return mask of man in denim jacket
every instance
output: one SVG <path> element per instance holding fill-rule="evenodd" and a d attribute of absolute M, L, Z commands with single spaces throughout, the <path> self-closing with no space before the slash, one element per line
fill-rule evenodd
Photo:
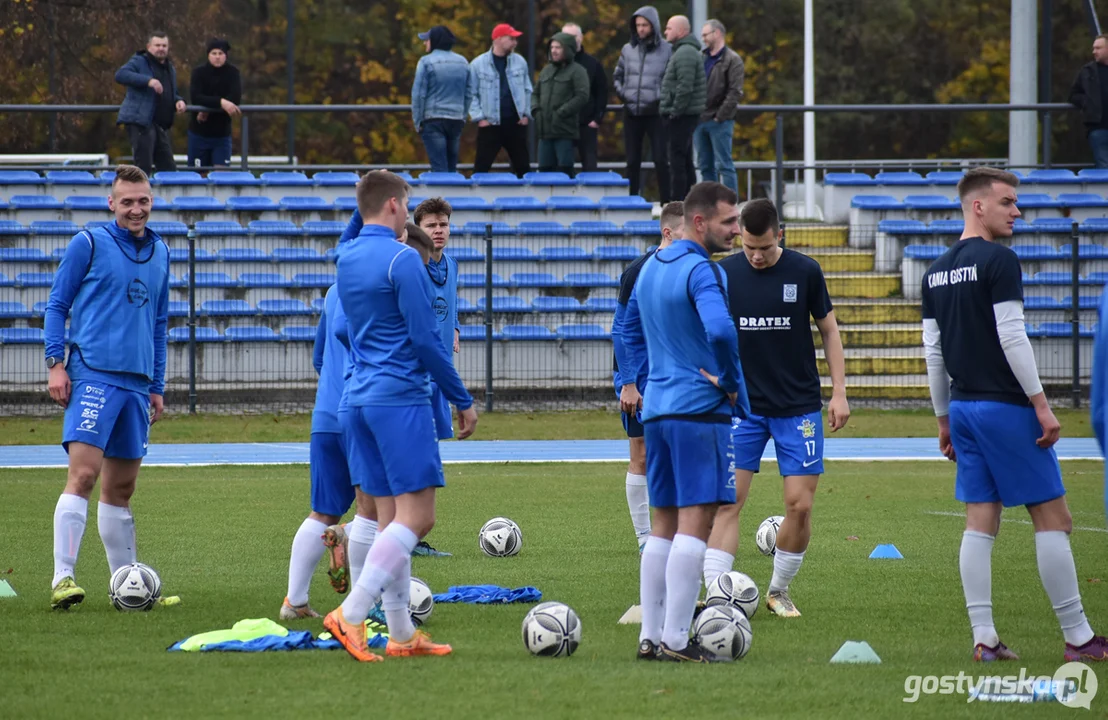
<path fill-rule="evenodd" d="M 513 173 L 522 178 L 530 166 L 527 136 L 533 88 L 529 69 L 525 60 L 514 52 L 521 32 L 503 22 L 492 30 L 492 49 L 473 60 L 469 67 L 473 93 L 470 110 L 471 120 L 479 124 L 474 172 L 488 172 L 501 148 L 508 152 Z"/>
<path fill-rule="evenodd" d="M 114 81 L 128 88 L 117 118 L 117 123 L 127 126 L 135 164 L 148 175 L 152 175 L 155 168 L 159 171 L 175 171 L 176 167 L 168 133 L 173 123 L 175 115 L 185 112 L 186 105 L 178 90 L 175 67 L 169 57 L 169 41 L 165 32 L 155 30 L 149 34 L 146 50 L 135 53 L 116 73 Z"/>
<path fill-rule="evenodd" d="M 417 36 L 424 41 L 428 53 L 419 60 L 412 88 L 412 103 L 413 122 L 425 145 L 432 172 L 456 172 L 460 138 L 464 126 L 465 114 L 472 98 L 468 60 L 452 51 L 457 39 L 447 27 L 439 25 Z"/>

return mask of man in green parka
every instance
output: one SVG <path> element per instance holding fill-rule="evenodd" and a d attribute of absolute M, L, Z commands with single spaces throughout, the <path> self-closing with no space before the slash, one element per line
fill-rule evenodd
<path fill-rule="evenodd" d="M 540 171 L 561 171 L 573 177 L 574 173 L 575 142 L 579 136 L 578 118 L 581 110 L 589 101 L 589 77 L 584 67 L 574 62 L 576 51 L 576 39 L 567 33 L 556 33 L 550 43 L 550 61 L 542 70 L 532 98 L 532 114 L 535 120 L 538 139 L 538 165 Z"/>
<path fill-rule="evenodd" d="M 688 18 L 680 15 L 668 19 L 664 35 L 674 48 L 662 79 L 660 113 L 666 126 L 666 131 L 672 188 L 670 196 L 676 200 L 683 200 L 689 189 L 696 181 L 692 161 L 692 140 L 700 115 L 705 110 L 707 97 L 707 80 L 699 41 L 692 35 Z"/>

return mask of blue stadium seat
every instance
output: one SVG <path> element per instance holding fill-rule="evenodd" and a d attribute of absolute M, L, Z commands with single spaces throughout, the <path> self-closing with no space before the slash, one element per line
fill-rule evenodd
<path fill-rule="evenodd" d="M 458 277 L 459 287 L 469 288 L 485 286 L 485 273 L 460 273 Z M 499 274 L 493 272 L 492 279 L 492 285 L 494 288 L 499 287 L 508 287 L 509 283 L 502 278 Z"/>
<path fill-rule="evenodd" d="M 590 198 L 582 196 L 552 196 L 546 200 L 548 208 L 554 210 L 599 210 L 600 204 Z"/>
<path fill-rule="evenodd" d="M 557 222 L 549 221 L 525 221 L 519 223 L 518 228 L 519 234 L 525 236 L 541 236 L 545 235 L 556 236 L 568 236 L 571 232 L 569 228 Z"/>
<path fill-rule="evenodd" d="M 53 196 L 47 195 L 13 195 L 10 199 L 9 205 L 14 209 L 30 209 L 45 210 L 64 209 L 64 203 Z"/>
<path fill-rule="evenodd" d="M 56 262 L 60 262 L 64 257 L 67 247 L 56 247 L 50 254 L 50 259 Z M 171 252 L 171 259 L 172 257 L 172 250 Z"/>
<path fill-rule="evenodd" d="M 49 303 L 46 301 L 35 302 L 31 309 L 32 316 L 38 318 L 44 317 Z M 1 281 L 0 285 L 4 285 Z"/>
<path fill-rule="evenodd" d="M 321 297 L 317 297 L 312 300 L 311 305 L 312 310 L 314 314 L 321 314 L 324 308 L 325 302 L 325 298 Z"/>
<path fill-rule="evenodd" d="M 21 302 L 5 301 L 0 303 L 0 319 L 26 319 L 32 316 L 31 311 Z"/>
<path fill-rule="evenodd" d="M 1108 207 L 1108 201 L 1102 196 L 1090 193 L 1062 193 L 1057 196 L 1057 201 L 1065 207 Z"/>
<path fill-rule="evenodd" d="M 1067 257 L 1051 245 L 1032 245 L 1028 246 L 1018 245 L 1012 248 L 1018 258 L 1022 261 L 1031 261 L 1035 260 L 1040 261 L 1060 259 Z"/>
<path fill-rule="evenodd" d="M 855 195 L 851 201 L 851 207 L 866 210 L 892 210 L 901 209 L 905 207 L 904 203 L 891 196 L 877 195 Z"/>
<path fill-rule="evenodd" d="M 240 316 L 251 316 L 257 314 L 257 310 L 244 300 L 207 300 L 202 303 L 199 309 L 199 314 L 203 316 L 217 317 Z"/>
<path fill-rule="evenodd" d="M 270 299 L 259 301 L 257 306 L 262 315 L 267 316 L 276 316 L 309 315 L 313 314 L 313 309 L 300 300 L 292 299 Z"/>
<path fill-rule="evenodd" d="M 603 245 L 595 248 L 593 252 L 593 256 L 596 260 L 605 261 L 632 261 L 638 258 L 642 253 L 638 248 L 630 245 Z"/>
<path fill-rule="evenodd" d="M 494 199 L 494 208 L 499 211 L 545 211 L 546 207 L 545 202 L 533 197 L 502 197 Z"/>
<path fill-rule="evenodd" d="M 174 198 L 172 205 L 173 209 L 179 212 L 198 212 L 223 211 L 227 205 L 222 201 L 211 196 L 181 196 Z"/>
<path fill-rule="evenodd" d="M 162 171 L 156 173 L 151 180 L 151 185 L 162 186 L 185 186 L 206 185 L 210 182 L 195 171 Z"/>
<path fill-rule="evenodd" d="M 321 262 L 326 259 L 313 248 L 304 248 L 284 247 L 282 248 L 275 248 L 272 252 L 271 256 L 274 262 Z"/>
<path fill-rule="evenodd" d="M 516 187 L 525 185 L 526 181 L 517 177 L 513 174 L 504 172 L 491 172 L 487 173 L 474 173 L 471 178 L 475 186 L 507 186 Z"/>
<path fill-rule="evenodd" d="M 307 177 L 304 173 L 300 172 L 279 171 L 277 172 L 265 172 L 261 174 L 261 179 L 264 184 L 268 186 L 279 186 L 283 187 L 298 186 L 310 186 L 314 185 L 313 181 Z"/>
<path fill-rule="evenodd" d="M 505 296 L 501 295 L 492 297 L 492 312 L 512 312 L 527 313 L 531 312 L 531 307 L 518 296 Z M 483 311 L 486 306 L 485 298 L 478 298 L 477 309 Z"/>
<path fill-rule="evenodd" d="M 303 223 L 302 229 L 308 236 L 340 236 L 346 227 L 347 223 L 340 221 L 308 221 Z"/>
<path fill-rule="evenodd" d="M 81 185 L 87 185 L 98 186 L 102 184 L 101 179 L 97 178 L 87 171 L 48 171 L 45 176 L 46 182 L 52 184 Z"/>
<path fill-rule="evenodd" d="M 484 261 L 485 255 L 475 248 L 469 247 L 447 247 L 444 252 L 458 262 L 471 262 Z"/>
<path fill-rule="evenodd" d="M 459 337 L 460 341 L 484 341 L 486 338 L 486 328 L 482 325 L 462 325 L 459 330 Z M 500 339 L 500 335 L 494 331 L 493 340 Z"/>
<path fill-rule="evenodd" d="M 168 306 L 168 313 L 170 318 L 187 318 L 189 314 L 189 303 L 185 301 L 169 301 Z"/>
<path fill-rule="evenodd" d="M 1087 168 L 1079 170 L 1077 174 L 1078 180 L 1087 183 L 1101 183 L 1108 182 L 1108 169 L 1098 168 Z M 1021 202 L 1022 205 L 1022 197 Z"/>
<path fill-rule="evenodd" d="M 965 173 L 960 171 L 940 171 L 938 170 L 927 173 L 926 178 L 929 183 L 933 185 L 956 186 Z"/>
<path fill-rule="evenodd" d="M 1077 176 L 1071 170 L 1065 169 L 1037 169 L 1029 172 L 1022 182 L 1028 184 L 1074 184 L 1078 182 Z"/>
<path fill-rule="evenodd" d="M 1098 309 L 1101 299 L 1099 295 L 1080 295 L 1078 299 L 1079 309 L 1084 310 L 1094 310 Z M 1067 309 L 1072 308 L 1073 300 L 1073 296 L 1065 296 L 1059 303 L 1060 307 Z"/>
<path fill-rule="evenodd" d="M 254 235 L 262 235 L 269 236 L 276 235 L 299 236 L 303 234 L 303 229 L 299 227 L 292 222 L 287 220 L 254 220 L 249 222 L 247 228 L 248 232 Z"/>
<path fill-rule="evenodd" d="M 621 236 L 626 234 L 625 230 L 614 223 L 610 221 L 575 221 L 570 224 L 570 230 L 572 234 L 584 236 Z"/>
<path fill-rule="evenodd" d="M 599 204 L 601 208 L 613 210 L 652 210 L 652 204 L 640 196 L 608 196 L 600 199 Z"/>
<path fill-rule="evenodd" d="M 1033 295 L 1024 297 L 1024 310 L 1048 310 L 1063 309 L 1064 306 L 1052 296 L 1042 296 Z"/>
<path fill-rule="evenodd" d="M 452 196 L 444 198 L 451 206 L 452 210 L 457 211 L 492 211 L 492 204 L 485 197 L 468 197 Z"/>
<path fill-rule="evenodd" d="M 555 247 L 543 247 L 539 253 L 539 259 L 546 261 L 588 261 L 592 259 L 592 255 L 579 247 Z"/>
<path fill-rule="evenodd" d="M 212 184 L 216 186 L 258 186 L 262 184 L 262 181 L 253 175 L 253 173 L 245 171 L 212 171 L 208 177 Z"/>
<path fill-rule="evenodd" d="M 227 273 L 219 272 L 197 272 L 195 275 L 195 287 L 218 288 L 238 287 L 238 282 L 231 279 Z M 187 273 L 182 276 L 182 281 L 186 286 L 189 282 L 189 276 Z"/>
<path fill-rule="evenodd" d="M 10 170 L 0 170 L 0 185 L 36 185 L 45 183 L 45 179 L 36 172 L 32 171 Z"/>
<path fill-rule="evenodd" d="M 0 248 L 0 261 L 15 262 L 36 262 L 40 263 L 49 261 L 50 257 L 40 248 Z"/>
<path fill-rule="evenodd" d="M 333 204 L 321 197 L 317 196 L 286 196 L 281 198 L 280 203 L 280 209 L 289 212 L 299 212 L 328 211 L 333 209 Z"/>
<path fill-rule="evenodd" d="M 526 172 L 523 179 L 531 186 L 573 186 L 577 184 L 575 180 L 571 179 L 567 174 L 560 172 Z"/>
<path fill-rule="evenodd" d="M 910 209 L 923 210 L 956 210 L 960 208 L 960 203 L 956 200 L 938 195 L 910 195 L 905 197 L 904 202 L 904 206 Z"/>
<path fill-rule="evenodd" d="M 1065 322 L 1044 322 L 1037 327 L 1038 335 L 1045 337 L 1070 337 L 1072 334 L 1072 328 L 1071 323 Z"/>
<path fill-rule="evenodd" d="M 624 187 L 629 186 L 630 181 L 615 172 L 606 171 L 604 172 L 582 172 L 577 174 L 576 179 L 579 184 L 583 186 L 606 187 Z"/>
<path fill-rule="evenodd" d="M 343 172 L 325 171 L 323 172 L 317 172 L 312 176 L 316 184 L 322 187 L 355 187 L 359 179 L 356 172 Z"/>
<path fill-rule="evenodd" d="M 352 212 L 358 209 L 357 202 L 355 197 L 338 197 L 335 201 L 332 207 L 336 210 L 341 211 Z"/>
<path fill-rule="evenodd" d="M 911 234 L 915 235 L 924 234 L 928 234 L 928 228 L 923 222 L 916 220 L 881 220 L 878 225 L 878 230 L 887 234 Z"/>
<path fill-rule="evenodd" d="M 875 175 L 874 180 L 877 185 L 897 186 L 908 186 L 925 185 L 930 184 L 918 173 L 909 171 L 907 172 L 880 172 Z"/>
<path fill-rule="evenodd" d="M 10 286 L 15 283 L 3 273 L 0 273 L 0 287 Z"/>
<path fill-rule="evenodd" d="M 187 282 L 182 278 L 178 278 L 174 273 L 170 272 L 168 278 L 168 283 L 170 288 L 180 288 L 187 287 Z"/>
<path fill-rule="evenodd" d="M 1036 232 L 1036 229 L 1032 225 L 1022 218 L 1016 218 L 1014 225 L 1013 231 L 1015 234 L 1030 233 Z"/>
<path fill-rule="evenodd" d="M 586 309 L 578 300 L 572 297 L 558 297 L 538 296 L 532 300 L 532 307 L 535 312 L 580 312 Z"/>
<path fill-rule="evenodd" d="M 238 223 L 233 221 L 197 221 L 194 226 L 196 235 L 201 236 L 233 236 L 246 235 L 248 231 Z"/>
<path fill-rule="evenodd" d="M 642 236 L 642 235 L 658 237 L 661 233 L 660 221 L 656 220 L 650 220 L 648 221 L 629 221 L 624 223 L 623 227 L 626 233 L 630 235 Z"/>
<path fill-rule="evenodd" d="M 337 248 L 332 247 L 327 249 L 324 254 L 325 261 L 333 263 L 337 261 Z"/>
<path fill-rule="evenodd" d="M 933 261 L 939 257 L 945 252 L 946 248 L 941 246 L 921 245 L 909 245 L 904 248 L 903 257 L 909 259 Z"/>
<path fill-rule="evenodd" d="M 409 172 L 405 171 L 397 172 L 396 175 L 407 182 L 409 186 L 416 186 L 420 184 L 419 179 L 412 176 Z"/>
<path fill-rule="evenodd" d="M 150 221 L 146 226 L 163 237 L 180 236 L 187 236 L 188 232 L 188 227 L 185 223 L 177 221 Z"/>
<path fill-rule="evenodd" d="M 1071 273 L 1067 272 L 1051 271 L 1041 271 L 1032 276 L 1031 284 L 1042 285 L 1070 285 L 1072 281 Z"/>
<path fill-rule="evenodd" d="M 281 329 L 280 339 L 287 342 L 314 342 L 316 334 L 316 328 L 311 326 L 288 326 Z"/>
<path fill-rule="evenodd" d="M 1020 194 L 1018 200 L 1018 206 L 1022 209 L 1036 209 L 1059 208 L 1063 207 L 1063 203 L 1047 194 L 1037 193 L 1028 193 L 1026 194 Z"/>
<path fill-rule="evenodd" d="M 237 342 L 255 342 L 280 341 L 280 336 L 272 329 L 265 326 L 233 326 L 227 328 L 225 335 L 228 341 Z"/>
<path fill-rule="evenodd" d="M 513 273 L 509 279 L 512 285 L 516 287 L 539 288 L 560 286 L 562 284 L 550 273 L 531 272 Z"/>
<path fill-rule="evenodd" d="M 44 333 L 43 329 L 37 328 L 0 328 L 0 344 L 44 344 Z"/>
<path fill-rule="evenodd" d="M 83 227 L 84 230 L 92 230 L 110 225 L 113 221 L 111 220 L 93 220 L 85 223 Z M 150 223 L 148 223 L 146 228 L 154 229 L 150 227 Z"/>
<path fill-rule="evenodd" d="M 492 235 L 513 235 L 517 233 L 514 228 L 506 222 L 500 221 L 484 222 L 486 221 L 469 221 L 464 224 L 463 231 L 465 234 L 483 237 L 486 231 L 486 225 L 492 225 Z"/>
<path fill-rule="evenodd" d="M 427 198 L 419 196 L 410 196 L 408 202 L 408 208 L 409 212 L 413 212 L 418 206 L 421 203 Z"/>
<path fill-rule="evenodd" d="M 418 178 L 421 185 L 468 186 L 472 185 L 472 181 L 460 173 L 456 172 L 433 172 L 427 171 L 421 173 Z"/>
<path fill-rule="evenodd" d="M 171 262 L 187 262 L 189 253 L 187 246 L 179 248 L 170 248 L 169 253 Z M 213 262 L 219 259 L 216 255 L 207 249 L 201 248 L 196 248 L 194 252 L 195 256 L 195 262 Z"/>
<path fill-rule="evenodd" d="M 1069 218 L 1036 218 L 1030 225 L 1035 232 L 1056 234 L 1067 233 L 1071 233 L 1075 221 Z"/>
<path fill-rule="evenodd" d="M 457 311 L 460 313 L 475 312 L 477 308 L 475 304 L 463 297 L 457 297 Z"/>
<path fill-rule="evenodd" d="M 528 325 L 505 325 L 502 329 L 501 334 L 505 340 L 530 341 L 540 341 L 553 340 L 557 339 L 556 334 L 548 328 L 542 326 Z"/>
<path fill-rule="evenodd" d="M 160 196 L 155 196 L 153 199 L 152 209 L 155 211 L 168 211 L 173 210 L 173 202 Z"/>
<path fill-rule="evenodd" d="M 1093 243 L 1080 243 L 1078 247 L 1079 259 L 1085 260 L 1108 259 L 1108 247 Z M 1057 252 L 1057 257 L 1064 259 L 1072 257 L 1072 244 L 1065 244 Z"/>
<path fill-rule="evenodd" d="M 277 273 L 262 273 L 251 272 L 240 274 L 239 281 L 244 288 L 269 288 L 290 287 L 290 281 L 283 274 Z"/>
<path fill-rule="evenodd" d="M 7 220 L 0 220 L 0 235 L 28 235 L 29 229 L 17 221 Z"/>
<path fill-rule="evenodd" d="M 566 340 L 584 340 L 593 341 L 610 339 L 610 332 L 606 330 L 603 326 L 596 324 L 566 324 L 559 326 L 556 330 L 556 334 L 559 339 Z"/>
<path fill-rule="evenodd" d="M 493 247 L 493 259 L 500 261 L 528 261 L 537 259 L 534 253 L 529 248 L 512 246 L 498 247 Z"/>
<path fill-rule="evenodd" d="M 236 196 L 227 198 L 226 206 L 228 210 L 242 212 L 257 212 L 274 211 L 278 209 L 278 205 L 272 198 L 265 196 Z"/>
<path fill-rule="evenodd" d="M 197 342 L 222 342 L 225 340 L 224 336 L 212 327 L 199 326 L 195 328 L 195 338 Z M 189 342 L 189 327 L 175 327 L 168 330 L 168 340 L 171 342 Z"/>
<path fill-rule="evenodd" d="M 16 287 L 51 287 L 53 283 L 54 273 L 30 272 L 24 273 L 18 273 L 13 280 Z"/>
<path fill-rule="evenodd" d="M 592 312 L 614 313 L 618 304 L 618 300 L 614 298 L 589 298 L 585 303 L 585 310 Z"/>
<path fill-rule="evenodd" d="M 870 186 L 878 184 L 868 174 L 855 172 L 847 173 L 826 173 L 823 180 L 824 185 L 853 186 Z"/>
<path fill-rule="evenodd" d="M 291 279 L 293 286 L 304 288 L 328 288 L 336 282 L 336 275 L 328 273 L 300 273 L 293 275 Z"/>
<path fill-rule="evenodd" d="M 580 273 L 569 273 L 565 275 L 564 284 L 570 287 L 619 287 L 618 279 L 612 278 L 603 273 L 582 272 Z"/>
<path fill-rule="evenodd" d="M 258 248 L 232 247 L 226 247 L 220 249 L 217 254 L 218 259 L 225 262 L 269 262 L 271 257 Z"/>

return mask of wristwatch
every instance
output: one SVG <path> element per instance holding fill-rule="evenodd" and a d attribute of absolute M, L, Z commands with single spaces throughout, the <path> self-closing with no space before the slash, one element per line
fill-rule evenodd
<path fill-rule="evenodd" d="M 62 358 L 54 357 L 46 357 L 46 365 L 48 369 L 52 369 L 56 365 L 62 362 L 63 360 Z"/>

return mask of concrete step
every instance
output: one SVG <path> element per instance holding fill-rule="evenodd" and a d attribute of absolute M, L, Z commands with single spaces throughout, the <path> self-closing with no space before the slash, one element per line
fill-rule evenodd
<path fill-rule="evenodd" d="M 848 372 L 847 381 L 847 399 L 926 400 L 931 398 L 926 374 L 894 375 L 876 375 L 865 377 L 851 377 Z M 826 398 L 830 398 L 832 389 L 829 377 L 821 381 L 822 394 Z"/>
<path fill-rule="evenodd" d="M 841 299 L 831 298 L 836 319 L 841 325 L 853 325 L 891 323 L 921 323 L 921 312 L 919 304 L 897 299 L 867 299 L 861 298 Z"/>
<path fill-rule="evenodd" d="M 785 223 L 785 238 L 787 247 L 801 246 L 812 247 L 846 247 L 848 243 L 849 229 L 847 225 L 807 224 L 793 224 Z"/>
<path fill-rule="evenodd" d="M 855 272 L 824 272 L 828 289 L 833 301 L 838 298 L 887 298 L 901 296 L 901 276 L 897 274 L 886 274 Z"/>
<path fill-rule="evenodd" d="M 847 376 L 863 376 L 926 375 L 926 365 L 923 347 L 905 347 L 901 348 L 844 348 L 844 356 Z M 825 359 L 825 354 L 822 348 L 816 350 L 818 369 L 822 377 L 829 377 L 829 369 Z"/>
<path fill-rule="evenodd" d="M 844 348 L 903 348 L 920 346 L 922 342 L 922 332 L 921 327 L 903 324 L 891 324 L 885 323 L 870 325 L 840 325 L 839 329 Z M 813 328 L 813 337 L 817 347 L 821 347 L 821 338 L 818 331 Z"/>
<path fill-rule="evenodd" d="M 807 255 L 817 261 L 825 273 L 832 272 L 872 272 L 874 268 L 874 255 L 872 251 L 857 250 L 846 248 L 812 248 L 807 247 L 794 249 Z"/>

